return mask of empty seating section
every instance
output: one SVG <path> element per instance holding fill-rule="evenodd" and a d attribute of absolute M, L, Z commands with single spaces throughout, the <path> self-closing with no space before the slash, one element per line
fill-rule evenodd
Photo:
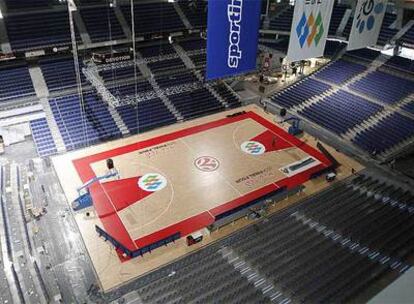
<path fill-rule="evenodd" d="M 207 5 L 205 1 L 193 1 L 181 0 L 178 2 L 181 9 L 185 15 L 192 26 L 192 27 L 197 28 L 205 28 L 207 25 Z"/>
<path fill-rule="evenodd" d="M 352 51 L 348 51 L 344 56 L 349 58 L 358 59 L 356 60 L 362 61 L 366 63 L 370 63 L 376 59 L 381 53 L 378 51 L 366 48 L 362 48 L 364 49 L 360 49 Z"/>
<path fill-rule="evenodd" d="M 196 304 L 207 303 L 255 303 L 259 304 L 270 303 L 265 297 L 262 292 L 245 278 L 217 252 L 209 252 L 203 249 L 202 254 L 196 253 L 185 258 L 176 263 L 180 266 L 177 275 L 171 276 L 165 276 L 144 286 L 137 290 L 141 298 L 143 303 L 192 303 Z"/>
<path fill-rule="evenodd" d="M 202 39 L 197 39 L 199 40 L 191 40 L 183 41 L 179 42 L 180 46 L 186 51 L 191 51 L 203 49 L 206 49 L 206 40 Z"/>
<path fill-rule="evenodd" d="M 241 106 L 241 103 L 238 97 L 236 96 L 227 88 L 225 84 L 219 83 L 220 84 L 213 85 L 213 89 L 222 97 L 225 102 L 227 102 L 230 108 L 235 108 Z"/>
<path fill-rule="evenodd" d="M 98 98 L 94 93 L 84 93 L 84 106 L 82 110 L 78 95 L 72 95 L 51 99 L 50 104 L 52 111 L 60 132 L 63 138 L 65 145 L 68 150 L 79 148 L 83 146 L 96 143 L 113 138 L 119 137 L 121 134 L 106 106 L 103 101 Z"/>
<path fill-rule="evenodd" d="M 344 91 L 340 90 L 318 102 L 313 104 L 301 111 L 302 115 L 337 134 L 343 134 L 351 128 L 367 119 L 381 109 L 383 108 L 375 104 L 371 103 L 360 97 Z"/>
<path fill-rule="evenodd" d="M 393 69 L 401 72 L 414 74 L 414 62 L 413 60 L 398 56 L 393 56 L 388 59 L 388 60 L 383 67 Z"/>
<path fill-rule="evenodd" d="M 30 75 L 27 66 L 23 66 L 19 67 L 6 68 L 0 69 L 0 102 L 2 101 L 21 98 L 35 96 L 35 93 Z"/>
<path fill-rule="evenodd" d="M 115 97 L 120 98 L 130 98 L 134 96 L 135 96 L 136 91 L 138 93 L 153 91 L 153 89 L 151 85 L 147 80 L 144 79 L 139 81 L 127 84 L 122 83 L 109 88 L 109 90 Z"/>
<path fill-rule="evenodd" d="M 394 28 L 390 28 L 390 27 L 394 22 L 396 19 L 396 15 L 389 13 L 385 13 L 385 14 L 378 39 L 377 44 L 382 46 L 386 44 L 397 34 L 399 30 Z"/>
<path fill-rule="evenodd" d="M 11 45 L 14 50 L 26 50 L 47 47 L 52 47 L 66 45 L 70 44 L 71 38 L 69 23 L 68 11 L 49 11 L 51 12 L 33 13 L 29 13 L 22 15 L 9 15 L 6 19 L 6 24 L 8 35 Z"/>
<path fill-rule="evenodd" d="M 201 116 L 218 112 L 224 110 L 224 106 L 205 88 L 200 88 L 202 89 L 197 89 L 190 92 L 186 92 L 174 95 L 171 95 L 168 97 L 177 109 L 183 116 L 185 119 L 189 119 Z"/>
<path fill-rule="evenodd" d="M 298 105 L 302 103 L 315 96 L 319 95 L 332 88 L 326 84 L 311 78 L 307 78 L 300 82 L 272 96 L 271 99 L 272 101 L 285 108 L 290 108 Z"/>
<path fill-rule="evenodd" d="M 259 44 L 263 45 L 267 47 L 275 50 L 286 54 L 288 49 L 289 39 L 280 39 L 279 41 L 271 42 L 260 42 Z"/>
<path fill-rule="evenodd" d="M 327 57 L 332 57 L 334 56 L 342 50 L 345 46 L 345 44 L 337 41 L 327 40 L 324 52 L 324 56 Z M 287 44 L 286 46 L 286 51 L 287 49 Z"/>
<path fill-rule="evenodd" d="M 30 9 L 35 9 L 33 8 L 39 9 L 47 7 L 51 4 L 52 1 L 48 0 L 5 0 L 6 5 L 9 10 Z"/>
<path fill-rule="evenodd" d="M 414 253 L 414 214 L 400 210 L 398 205 L 391 204 L 391 202 L 414 205 L 412 194 L 392 186 L 362 176 L 352 181 L 347 181 L 319 194 L 296 207 L 292 207 L 282 214 L 271 217 L 268 221 L 256 225 L 238 233 L 236 240 L 230 245 L 240 258 L 254 267 L 273 284 L 281 289 L 284 296 L 289 296 L 292 303 L 348 303 L 356 299 L 361 291 L 386 275 L 394 271 L 390 263 L 383 263 L 361 253 L 364 247 L 406 262 L 410 254 Z M 337 233 L 351 241 L 359 243 L 358 247 L 351 250 L 346 242 L 333 241 L 332 233 Z M 312 221 L 321 226 L 311 228 L 312 223 L 306 224 L 297 218 L 296 215 L 306 216 L 307 222 Z M 325 226 L 325 231 L 318 230 Z"/>
<path fill-rule="evenodd" d="M 80 11 L 90 37 L 93 42 L 97 42 L 108 41 L 125 38 L 125 35 L 121 26 L 114 12 L 113 8 L 107 7 L 91 7 L 89 8 L 82 8 Z"/>
<path fill-rule="evenodd" d="M 411 46 L 411 48 L 414 44 L 414 26 L 410 26 L 412 27 L 402 36 L 401 40 L 402 40 L 404 44 L 407 44 Z"/>
<path fill-rule="evenodd" d="M 136 35 L 154 34 L 158 33 L 179 31 L 185 29 L 185 27 L 175 9 L 172 3 L 168 3 L 164 0 L 163 2 L 143 3 L 137 3 L 134 5 L 135 23 L 135 27 Z M 121 6 L 121 9 L 127 21 L 131 26 L 131 13 L 130 6 Z"/>
<path fill-rule="evenodd" d="M 206 53 L 202 53 L 202 54 L 191 55 L 189 56 L 192 61 L 197 68 L 206 66 L 207 59 L 207 55 Z"/>
<path fill-rule="evenodd" d="M 183 61 L 179 58 L 172 58 L 174 59 L 169 59 L 153 62 L 147 64 L 151 71 L 156 74 L 162 72 L 182 70 L 185 70 L 186 68 Z"/>
<path fill-rule="evenodd" d="M 391 104 L 397 102 L 403 98 L 410 93 L 414 92 L 414 82 L 395 76 L 382 72 L 378 71 L 374 71 L 356 82 L 350 85 L 349 87 L 358 92 L 365 94 L 383 102 L 387 104 Z"/>
<path fill-rule="evenodd" d="M 156 76 L 156 81 L 161 88 L 165 88 L 179 85 L 183 84 L 190 83 L 198 82 L 198 80 L 195 76 L 191 71 L 184 71 L 181 73 L 171 73 L 159 75 Z"/>
<path fill-rule="evenodd" d="M 333 12 L 331 18 L 329 29 L 329 35 L 336 35 L 337 30 L 342 20 L 347 7 L 342 5 L 335 5 L 333 9 Z"/>
<path fill-rule="evenodd" d="M 46 118 L 42 118 L 30 121 L 30 125 L 33 137 L 39 156 L 43 157 L 51 155 L 57 153 L 57 150 L 50 130 Z"/>
<path fill-rule="evenodd" d="M 146 58 L 162 56 L 173 54 L 176 54 L 175 49 L 169 44 L 161 44 L 159 45 L 151 46 L 138 49 L 139 53 L 144 57 Z"/>
<path fill-rule="evenodd" d="M 353 142 L 361 148 L 370 153 L 375 154 L 379 154 L 385 152 L 400 143 L 414 136 L 414 120 L 400 114 L 395 111 L 392 115 L 380 120 L 380 122 L 369 128 L 363 131 L 358 133 Z"/>
<path fill-rule="evenodd" d="M 332 82 L 336 84 L 340 84 L 346 81 L 367 69 L 366 66 L 344 60 L 337 60 L 320 71 L 315 74 L 317 78 Z"/>
<path fill-rule="evenodd" d="M 73 58 L 53 58 L 49 59 L 43 59 L 38 62 L 40 66 L 45 80 L 47 85 L 50 92 L 59 92 L 60 90 L 76 88 L 77 82 Z M 85 77 L 81 72 L 81 82 L 84 87 L 88 84 Z"/>
<path fill-rule="evenodd" d="M 130 78 L 134 78 L 134 73 L 136 73 L 137 78 L 142 76 L 138 67 L 135 70 L 133 65 L 134 64 L 125 66 L 113 64 L 110 69 L 101 70 L 99 73 L 103 80 L 106 82 L 121 80 L 129 79 Z"/>
<path fill-rule="evenodd" d="M 293 13 L 294 11 L 293 6 L 289 6 L 286 10 L 276 16 L 272 19 L 270 21 L 269 25 L 269 29 L 273 30 L 286 32 L 290 32 L 291 28 L 291 25 L 293 17 Z"/>
<path fill-rule="evenodd" d="M 405 111 L 409 112 L 414 115 L 414 100 L 412 100 L 412 101 L 406 104 L 402 107 Z"/>
<path fill-rule="evenodd" d="M 174 123 L 177 121 L 175 117 L 163 103 L 159 98 L 143 101 L 138 103 L 138 106 L 127 105 L 116 108 L 118 112 L 131 133 L 139 133 L 153 129 L 159 127 Z"/>

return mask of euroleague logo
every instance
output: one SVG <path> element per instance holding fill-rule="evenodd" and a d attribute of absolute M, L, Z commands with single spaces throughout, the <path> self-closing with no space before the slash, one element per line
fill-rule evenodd
<path fill-rule="evenodd" d="M 167 179 L 163 176 L 161 174 L 155 173 L 147 173 L 140 178 L 138 182 L 138 186 L 143 190 L 150 192 L 154 192 L 159 191 L 166 187 L 167 185 Z"/>
<path fill-rule="evenodd" d="M 211 172 L 215 171 L 219 168 L 220 164 L 220 163 L 216 158 L 209 156 L 204 156 L 197 158 L 194 162 L 194 166 L 195 164 L 196 168 L 204 172 Z"/>
<path fill-rule="evenodd" d="M 260 155 L 265 153 L 265 149 L 266 150 L 264 145 L 258 142 L 254 141 L 246 141 L 241 144 L 241 150 L 246 153 L 252 155 Z"/>
<path fill-rule="evenodd" d="M 374 28 L 376 16 L 384 12 L 385 8 L 384 2 L 383 1 L 373 0 L 365 0 L 363 4 L 361 6 L 359 11 L 357 15 L 357 20 L 356 27 L 357 27 L 360 34 L 364 32 L 366 28 L 369 31 Z"/>

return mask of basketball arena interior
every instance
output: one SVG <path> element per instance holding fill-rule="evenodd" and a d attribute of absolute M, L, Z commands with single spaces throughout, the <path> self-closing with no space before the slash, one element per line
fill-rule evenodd
<path fill-rule="evenodd" d="M 111 303 L 115 304 L 180 303 L 372 303 L 414 303 L 414 1 L 394 0 L 6 0 L 0 2 L 0 303 Z"/>

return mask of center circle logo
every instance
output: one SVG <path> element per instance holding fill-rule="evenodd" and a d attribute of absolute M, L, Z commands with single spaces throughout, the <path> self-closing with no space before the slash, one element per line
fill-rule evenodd
<path fill-rule="evenodd" d="M 215 171 L 219 168 L 220 164 L 219 160 L 216 159 L 216 158 L 209 156 L 204 156 L 197 158 L 194 162 L 194 164 L 196 167 L 198 169 L 205 172 L 211 172 Z"/>
<path fill-rule="evenodd" d="M 241 144 L 241 150 L 246 153 L 252 155 L 260 155 L 265 153 L 265 149 L 266 150 L 264 145 L 258 142 L 254 141 L 246 141 Z"/>
<path fill-rule="evenodd" d="M 167 185 L 167 179 L 163 176 L 157 173 L 147 173 L 140 178 L 138 182 L 138 186 L 143 190 L 150 192 L 154 192 L 159 191 L 166 187 Z"/>

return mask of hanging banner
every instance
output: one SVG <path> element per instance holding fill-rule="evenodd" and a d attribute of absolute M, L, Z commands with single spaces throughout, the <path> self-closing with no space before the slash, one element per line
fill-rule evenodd
<path fill-rule="evenodd" d="M 295 2 L 295 7 L 291 30 L 287 59 L 292 62 L 322 56 L 324 52 L 331 17 L 334 3 L 334 0 L 301 0 Z"/>
<path fill-rule="evenodd" d="M 385 13 L 386 10 L 387 0 L 359 0 L 357 4 L 353 21 L 352 28 L 350 34 L 347 50 L 353 50 L 363 48 L 370 46 L 375 45 L 378 39 Z"/>
<path fill-rule="evenodd" d="M 251 71 L 256 69 L 256 64 L 261 8 L 262 0 L 208 0 L 208 7 L 207 47 L 207 60 L 206 79 L 208 80 L 235 75 Z"/>

